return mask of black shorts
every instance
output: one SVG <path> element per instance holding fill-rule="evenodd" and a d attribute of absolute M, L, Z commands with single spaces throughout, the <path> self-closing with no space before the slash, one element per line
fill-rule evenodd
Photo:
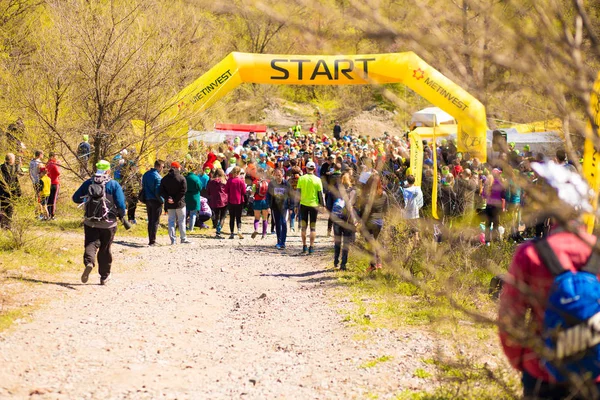
<path fill-rule="evenodd" d="M 41 197 L 40 200 L 40 204 L 43 206 L 47 206 L 48 204 L 48 197 Z"/>
<path fill-rule="evenodd" d="M 300 215 L 302 223 L 302 227 L 304 228 L 310 224 L 311 231 L 316 231 L 316 224 L 318 213 L 318 209 L 314 207 L 305 206 L 300 204 Z"/>

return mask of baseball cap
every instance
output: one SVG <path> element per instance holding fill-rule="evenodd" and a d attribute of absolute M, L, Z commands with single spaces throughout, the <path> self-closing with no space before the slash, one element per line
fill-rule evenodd
<path fill-rule="evenodd" d="M 97 162 L 96 165 L 97 170 L 95 175 L 97 176 L 101 176 L 107 173 L 107 172 L 110 168 L 110 162 L 109 162 L 105 160 L 101 160 Z"/>
<path fill-rule="evenodd" d="M 306 168 L 309 169 L 315 169 L 316 167 L 315 163 L 311 161 L 306 164 Z"/>
<path fill-rule="evenodd" d="M 174 168 L 181 168 L 181 165 L 176 161 L 175 161 L 171 163 L 171 167 Z"/>

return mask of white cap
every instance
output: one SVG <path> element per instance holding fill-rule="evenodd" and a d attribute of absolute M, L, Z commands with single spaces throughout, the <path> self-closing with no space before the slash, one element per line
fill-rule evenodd
<path fill-rule="evenodd" d="M 315 163 L 311 161 L 307 163 L 306 166 L 307 169 L 315 169 L 316 167 Z"/>

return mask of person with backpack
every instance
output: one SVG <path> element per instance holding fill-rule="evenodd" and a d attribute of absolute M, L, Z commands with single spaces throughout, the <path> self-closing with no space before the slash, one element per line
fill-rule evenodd
<path fill-rule="evenodd" d="M 355 224 L 357 220 L 357 216 L 354 208 L 356 197 L 356 191 L 352 186 L 352 181 L 350 173 L 344 173 L 336 183 L 336 186 L 331 188 L 332 203 L 330 217 L 333 222 L 334 244 L 334 267 L 344 271 L 347 270 L 347 265 L 349 250 L 355 239 Z M 341 168 L 341 164 L 336 164 L 336 168 Z M 340 255 L 341 257 L 341 265 L 340 262 Z"/>
<path fill-rule="evenodd" d="M 72 196 L 72 200 L 78 204 L 83 204 L 84 211 L 84 254 L 83 259 L 85 267 L 81 277 L 81 283 L 87 283 L 91 272 L 97 262 L 101 285 L 105 285 L 110 278 L 112 262 L 111 246 L 116 232 L 118 219 L 124 217 L 126 212 L 125 197 L 121 187 L 110 175 L 110 162 L 101 159 L 96 165 L 97 170 L 94 176 L 83 183 Z"/>
<path fill-rule="evenodd" d="M 581 217 L 582 213 L 591 211 L 588 187 L 579 174 L 570 171 L 559 164 L 548 162 L 543 164 L 534 162 L 531 167 L 547 185 L 544 195 L 548 202 L 542 212 L 552 209 L 557 217 L 554 221 L 568 221 L 568 226 L 554 226 L 546 237 L 522 243 L 517 248 L 507 274 L 503 279 L 498 315 L 499 334 L 504 352 L 513 367 L 520 372 L 524 397 L 528 399 L 598 399 L 600 391 L 600 320 L 600 283 L 598 279 L 600 260 L 597 237 L 587 233 Z"/>
<path fill-rule="evenodd" d="M 162 211 L 164 201 L 160 193 L 160 185 L 162 178 L 161 173 L 164 167 L 165 162 L 161 160 L 156 160 L 153 168 L 144 173 L 142 180 L 141 201 L 146 204 L 147 213 L 149 246 L 157 246 L 156 237 Z"/>
<path fill-rule="evenodd" d="M 185 194 L 187 190 L 187 185 L 186 180 L 181 174 L 181 165 L 176 161 L 171 163 L 171 168 L 166 176 L 160 181 L 160 195 L 165 201 L 165 209 L 168 214 L 168 228 L 171 245 L 175 245 L 177 241 L 176 232 L 176 226 L 179 230 L 180 234 L 180 240 L 182 244 L 189 244 L 192 242 L 187 239 L 186 232 L 186 211 Z"/>
<path fill-rule="evenodd" d="M 269 183 L 267 197 L 267 202 L 273 214 L 273 218 L 275 222 L 275 227 L 277 239 L 276 249 L 286 249 L 287 229 L 287 222 L 290 192 L 291 189 L 288 183 L 284 178 L 284 174 L 282 169 L 276 168 L 273 173 L 273 178 Z"/>
<path fill-rule="evenodd" d="M 254 200 L 253 204 L 254 216 L 254 231 L 252 234 L 252 239 L 256 238 L 260 221 L 262 215 L 262 240 L 266 237 L 268 227 L 269 205 L 267 202 L 267 197 L 269 185 L 269 181 L 266 177 L 266 171 L 262 168 L 258 168 L 257 173 L 258 177 L 253 182 L 252 189 Z"/>

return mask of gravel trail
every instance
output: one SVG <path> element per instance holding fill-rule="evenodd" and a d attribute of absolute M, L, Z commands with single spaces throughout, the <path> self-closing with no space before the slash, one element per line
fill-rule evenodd
<path fill-rule="evenodd" d="M 434 351 L 435 344 L 424 332 L 402 333 L 380 330 L 369 331 L 373 340 L 354 340 L 355 330 L 346 326 L 338 310 L 348 307 L 344 289 L 336 285 L 336 273 L 331 270 L 330 240 L 319 231 L 317 251 L 314 256 L 299 256 L 300 237 L 292 233 L 285 251 L 275 250 L 275 236 L 264 239 L 222 240 L 191 235 L 194 244 L 146 248 L 144 239 L 116 239 L 113 278 L 107 286 L 99 286 L 95 269 L 87 285 L 81 285 L 75 274 L 63 285 L 55 285 L 55 299 L 35 313 L 32 320 L 0 334 L 0 398 L 71 399 L 274 399 L 344 399 L 369 397 L 392 398 L 404 389 L 422 389 L 423 382 L 413 376 L 414 368 Z M 390 361 L 365 368 L 365 362 L 387 355 Z"/>

